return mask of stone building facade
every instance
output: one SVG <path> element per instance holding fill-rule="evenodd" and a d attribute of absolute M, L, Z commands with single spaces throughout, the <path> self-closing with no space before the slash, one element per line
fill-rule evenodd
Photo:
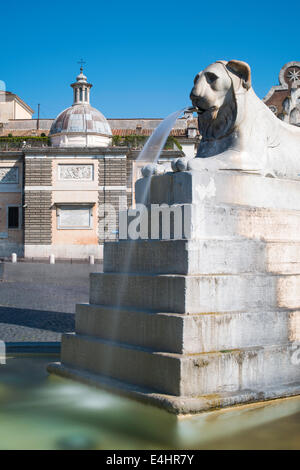
<path fill-rule="evenodd" d="M 23 231 L 22 227 L 23 223 L 23 180 L 24 164 L 23 155 L 20 153 L 2 152 L 0 155 L 0 257 L 9 255 L 14 252 L 21 254 L 23 253 Z"/>
<path fill-rule="evenodd" d="M 15 94 L 2 89 L 0 88 L 0 130 L 6 126 L 10 121 L 19 120 L 31 120 L 32 116 L 34 112 L 20 97 Z"/>
<path fill-rule="evenodd" d="M 116 238 L 116 233 L 104 232 L 100 230 L 102 204 L 113 204 L 118 211 L 119 197 L 126 197 L 127 193 L 126 180 L 126 155 L 114 149 L 79 149 L 49 148 L 42 155 L 36 149 L 25 153 L 24 162 L 24 256 L 28 258 L 44 258 L 52 254 L 59 258 L 87 258 L 90 254 L 100 259 L 102 255 L 101 248 L 105 237 Z"/>
<path fill-rule="evenodd" d="M 90 105 L 90 90 L 92 86 L 81 71 L 73 85 L 73 104 L 65 110 L 54 120 L 37 121 L 32 119 L 11 119 L 3 123 L 0 135 L 25 136 L 39 135 L 43 132 L 51 137 L 51 146 L 22 145 L 21 148 L 0 150 L 0 258 L 10 257 L 12 253 L 17 253 L 19 257 L 32 258 L 47 258 L 52 254 L 61 259 L 71 258 L 80 259 L 87 258 L 92 255 L 101 260 L 104 241 L 118 238 L 118 210 L 130 206 L 134 200 L 134 182 L 140 175 L 141 163 L 136 160 L 140 150 L 127 147 L 112 145 L 113 134 L 123 137 L 134 134 L 149 136 L 162 120 L 108 120 L 96 109 Z M 172 132 L 188 139 L 188 124 L 194 120 L 191 116 L 185 116 Z M 160 161 L 170 165 L 171 159 L 183 155 L 182 150 L 164 150 L 160 157 Z M 196 149 L 197 136 L 193 135 L 188 142 L 187 148 L 193 157 Z"/>
<path fill-rule="evenodd" d="M 102 258 L 103 242 L 118 237 L 118 209 L 131 206 L 134 199 L 134 184 L 136 176 L 140 174 L 140 163 L 135 160 L 139 152 L 124 148 L 111 147 L 103 148 L 56 148 L 48 147 L 43 149 L 33 148 L 9 152 L 0 152 L 0 258 L 5 258 L 16 252 L 19 257 L 32 258 L 46 258 L 53 254 L 58 258 L 84 259 L 91 255 L 98 259 Z M 168 163 L 174 157 L 182 156 L 182 152 L 164 151 L 161 156 L 161 161 Z M 113 206 L 114 212 L 110 211 Z"/>

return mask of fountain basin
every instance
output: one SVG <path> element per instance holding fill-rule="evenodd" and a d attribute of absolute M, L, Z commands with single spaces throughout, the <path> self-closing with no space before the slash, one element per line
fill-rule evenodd
<path fill-rule="evenodd" d="M 175 416 L 160 409 L 101 390 L 67 379 L 47 375 L 45 368 L 47 362 L 57 360 L 54 355 L 9 355 L 6 365 L 0 365 L 0 401 L 1 405 L 0 420 L 0 448 L 12 450 L 19 449 L 69 449 L 111 449 L 112 453 L 119 449 L 170 449 L 299 449 L 300 429 L 299 425 L 300 401 L 297 397 L 277 400 L 201 413 L 191 418 L 178 420 Z"/>

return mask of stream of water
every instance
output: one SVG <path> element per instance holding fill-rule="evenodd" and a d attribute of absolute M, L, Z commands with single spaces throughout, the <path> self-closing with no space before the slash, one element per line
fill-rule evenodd
<path fill-rule="evenodd" d="M 159 157 L 165 145 L 167 139 L 176 121 L 183 112 L 189 108 L 185 107 L 169 115 L 160 123 L 146 143 L 139 155 L 136 161 L 138 162 L 153 163 L 153 164 L 157 163 Z M 122 277 L 119 285 L 117 298 L 115 300 L 115 313 L 111 321 L 112 340 L 118 341 L 120 325 L 120 315 L 122 315 L 122 311 L 124 295 L 128 287 L 129 281 L 131 260 L 135 244 L 135 241 L 127 240 L 126 253 L 122 269 Z M 145 182 L 142 194 L 139 203 L 143 205 L 145 204 L 150 185 L 151 177 L 144 178 Z M 104 365 L 104 374 L 108 376 L 113 368 L 113 353 L 106 357 Z"/>
<path fill-rule="evenodd" d="M 156 163 L 170 133 L 176 121 L 183 112 L 188 108 L 186 107 L 184 108 L 172 113 L 165 118 L 159 125 L 155 130 L 144 146 L 139 155 L 136 161 L 143 161 L 147 162 Z"/>

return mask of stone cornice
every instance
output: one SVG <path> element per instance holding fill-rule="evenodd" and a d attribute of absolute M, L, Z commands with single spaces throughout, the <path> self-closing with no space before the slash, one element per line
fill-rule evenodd
<path fill-rule="evenodd" d="M 44 155 L 62 155 L 105 155 L 126 155 L 129 151 L 129 147 L 66 147 L 44 147 L 42 148 L 25 148 L 23 152 L 26 156 L 39 155 L 43 156 Z"/>
<path fill-rule="evenodd" d="M 184 157 L 184 155 L 183 151 L 177 150 L 179 151 L 171 150 L 163 150 L 160 154 L 159 159 L 168 158 L 177 158 Z M 140 150 L 129 150 L 127 157 L 130 159 L 136 159 L 138 156 L 140 152 Z"/>

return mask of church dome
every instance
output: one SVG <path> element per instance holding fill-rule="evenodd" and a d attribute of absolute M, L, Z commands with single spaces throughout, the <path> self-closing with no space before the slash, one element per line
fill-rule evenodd
<path fill-rule="evenodd" d="M 61 112 L 52 124 L 50 132 L 50 137 L 52 134 L 65 133 L 98 133 L 107 136 L 111 136 L 112 134 L 110 127 L 106 119 L 101 112 L 94 108 L 88 104 L 78 104 L 70 107 Z"/>
<path fill-rule="evenodd" d="M 82 74 L 82 67 L 80 73 L 77 77 L 75 83 L 71 84 L 74 95 L 74 101 L 72 106 L 61 112 L 52 124 L 50 131 L 51 144 L 55 147 L 106 147 L 111 144 L 111 139 L 112 133 L 109 125 L 106 119 L 101 112 L 91 106 L 89 102 L 90 98 L 90 89 L 92 85 L 88 83 L 85 75 Z"/>

